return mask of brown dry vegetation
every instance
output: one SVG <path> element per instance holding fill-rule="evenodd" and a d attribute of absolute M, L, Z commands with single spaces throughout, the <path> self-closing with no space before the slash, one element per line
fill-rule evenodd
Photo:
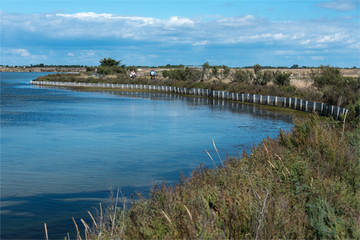
<path fill-rule="evenodd" d="M 262 143 L 255 147 L 249 156 L 245 152 L 241 158 L 229 158 L 223 165 L 210 168 L 202 166 L 194 172 L 190 178 L 183 177 L 177 186 L 162 185 L 153 187 L 150 197 L 146 199 L 139 196 L 138 200 L 133 199 L 131 208 L 124 210 L 117 200 L 107 209 L 107 213 L 93 219 L 92 227 L 83 222 L 82 233 L 87 239 L 281 239 L 360 239 L 360 163 L 360 126 L 353 133 L 342 136 L 335 122 L 320 122 L 315 116 L 304 122 L 297 122 L 292 132 L 281 132 L 277 139 L 264 139 Z"/>

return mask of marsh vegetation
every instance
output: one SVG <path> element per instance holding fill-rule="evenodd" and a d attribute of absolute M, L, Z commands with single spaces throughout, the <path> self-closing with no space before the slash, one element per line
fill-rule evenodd
<path fill-rule="evenodd" d="M 222 239 L 276 239 L 280 238 L 301 239 L 332 239 L 339 238 L 356 239 L 360 237 L 359 221 L 360 213 L 360 200 L 359 196 L 360 182 L 360 148 L 360 126 L 341 135 L 341 123 L 330 121 L 321 121 L 314 115 L 309 120 L 296 122 L 294 129 L 290 132 L 281 131 L 276 139 L 265 138 L 259 145 L 254 147 L 250 155 L 243 153 L 241 157 L 224 159 L 224 164 L 210 168 L 201 166 L 188 177 L 183 176 L 177 185 L 171 186 L 166 184 L 153 186 L 149 197 L 145 198 L 140 195 L 131 199 L 131 207 L 116 194 L 111 205 L 106 208 L 99 209 L 97 218 L 90 213 L 93 222 L 78 221 L 83 231 L 78 231 L 78 239 L 82 234 L 87 239 Z"/>

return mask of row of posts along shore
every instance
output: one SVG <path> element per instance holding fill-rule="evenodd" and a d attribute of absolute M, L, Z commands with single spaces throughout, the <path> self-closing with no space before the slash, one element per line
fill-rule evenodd
<path fill-rule="evenodd" d="M 268 105 L 293 109 L 306 112 L 315 112 L 322 116 L 331 116 L 338 120 L 340 114 L 345 115 L 348 113 L 348 109 L 327 104 L 320 102 L 316 102 L 308 101 L 296 98 L 281 97 L 275 96 L 266 96 L 254 94 L 238 93 L 197 88 L 187 88 L 167 86 L 146 85 L 130 84 L 93 83 L 69 82 L 34 81 L 33 79 L 30 84 L 65 87 L 81 87 L 98 88 L 121 89 L 155 92 L 173 93 L 178 94 L 190 95 L 229 100 L 248 103 Z"/>

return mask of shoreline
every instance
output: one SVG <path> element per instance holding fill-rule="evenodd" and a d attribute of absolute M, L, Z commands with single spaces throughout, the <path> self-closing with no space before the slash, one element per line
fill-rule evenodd
<path fill-rule="evenodd" d="M 121 84 L 99 83 L 62 82 L 39 81 L 33 80 L 29 83 L 33 85 L 62 87 L 83 88 L 95 88 L 101 90 L 107 89 L 109 91 L 117 90 L 134 91 L 157 92 L 179 94 L 192 96 L 207 97 L 215 99 L 220 99 L 240 102 L 243 103 L 248 103 L 271 106 L 286 108 L 310 113 L 315 112 L 321 116 L 331 116 L 338 120 L 341 114 L 346 116 L 349 110 L 345 108 L 324 104 L 326 103 L 307 101 L 302 99 L 273 96 L 266 96 L 255 94 L 240 93 L 224 91 L 218 91 L 209 89 L 193 88 L 184 88 L 168 86 L 143 85 L 135 84 Z"/>

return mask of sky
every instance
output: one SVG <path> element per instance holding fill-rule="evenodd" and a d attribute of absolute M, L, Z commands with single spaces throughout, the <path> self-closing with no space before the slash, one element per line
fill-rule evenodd
<path fill-rule="evenodd" d="M 158 66 L 170 64 L 201 65 L 207 62 L 211 65 L 224 65 L 232 67 L 242 67 L 257 64 L 264 66 L 313 66 L 328 65 L 338 67 L 360 67 L 360 0 L 232 0 L 142 0 L 0 0 L 0 8 L 1 54 L 0 65 L 26 65 L 43 63 L 47 65 L 82 65 L 97 66 L 101 59 L 111 57 L 128 66 Z"/>

